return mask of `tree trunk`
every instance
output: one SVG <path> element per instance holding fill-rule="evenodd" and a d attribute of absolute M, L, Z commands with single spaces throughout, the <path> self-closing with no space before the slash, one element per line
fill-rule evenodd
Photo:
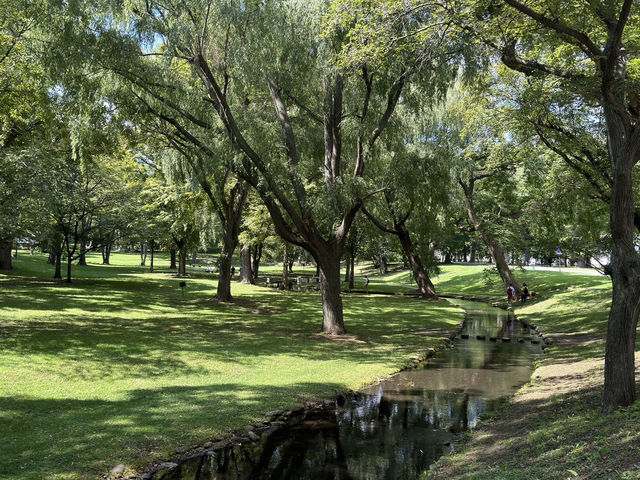
<path fill-rule="evenodd" d="M 348 257 L 346 262 L 345 263 L 345 273 L 344 282 L 347 283 L 348 283 L 350 277 L 351 267 L 351 262 L 349 257 Z"/>
<path fill-rule="evenodd" d="M 472 246 L 470 247 L 470 251 L 469 262 L 471 263 L 475 263 L 476 261 L 476 249 Z"/>
<path fill-rule="evenodd" d="M 231 301 L 232 298 L 231 293 L 231 275 L 232 255 L 227 252 L 224 244 L 218 260 L 219 266 L 219 276 L 216 297 L 218 301 Z"/>
<path fill-rule="evenodd" d="M 241 207 L 232 218 L 228 217 L 223 225 L 222 243 L 223 243 L 219 259 L 220 269 L 216 297 L 220 301 L 227 302 L 232 300 L 231 289 L 231 267 L 233 254 L 237 246 L 239 230 Z"/>
<path fill-rule="evenodd" d="M 516 291 L 517 295 L 520 296 L 522 288 L 520 284 L 511 271 L 505 259 L 504 254 L 499 246 L 492 236 L 482 231 L 481 228 L 480 235 L 490 252 L 491 256 L 495 261 L 496 267 L 505 287 L 512 285 Z"/>
<path fill-rule="evenodd" d="M 62 279 L 61 271 L 62 249 L 60 249 L 55 252 L 55 264 L 54 279 Z"/>
<path fill-rule="evenodd" d="M 323 313 L 323 324 L 322 331 L 327 334 L 332 335 L 340 335 L 346 333 L 343 315 L 343 308 L 340 278 L 340 257 L 335 251 L 326 251 L 320 259 L 316 259 L 320 268 L 320 290 L 322 295 Z"/>
<path fill-rule="evenodd" d="M 241 283 L 250 284 L 254 284 L 253 278 L 254 278 L 252 270 L 251 253 L 251 246 L 244 246 L 241 251 L 240 255 L 241 265 L 240 279 Z"/>
<path fill-rule="evenodd" d="M 452 259 L 451 250 L 449 249 L 447 249 L 443 263 L 446 264 L 450 264 L 452 263 Z"/>
<path fill-rule="evenodd" d="M 112 246 L 111 242 L 109 242 L 104 246 L 102 248 L 102 264 L 105 265 L 109 265 L 110 263 L 110 257 Z"/>
<path fill-rule="evenodd" d="M 140 249 L 140 255 L 141 261 L 140 266 L 146 266 L 147 251 L 147 247 L 146 244 L 142 243 L 141 242 Z"/>
<path fill-rule="evenodd" d="M 196 265 L 197 263 L 197 251 L 194 251 L 192 255 L 191 265 Z"/>
<path fill-rule="evenodd" d="M 66 283 L 72 283 L 72 257 L 69 253 L 68 255 L 67 262 L 67 268 Z"/>
<path fill-rule="evenodd" d="M 493 237 L 486 230 L 481 222 L 476 215 L 473 198 L 474 182 L 472 179 L 467 185 L 461 179 L 457 179 L 462 187 L 467 205 L 467 210 L 470 222 L 474 229 L 480 236 L 490 253 L 490 255 L 495 261 L 497 269 L 505 287 L 512 285 L 516 291 L 518 298 L 521 294 L 522 287 L 511 271 L 507 263 L 503 252 Z"/>
<path fill-rule="evenodd" d="M 86 258 L 87 244 L 86 240 L 83 240 L 80 244 L 80 251 L 78 261 L 77 265 L 81 266 L 87 266 Z"/>
<path fill-rule="evenodd" d="M 259 274 L 259 268 L 261 260 L 263 249 L 263 244 L 262 243 L 255 245 L 252 249 L 251 255 L 251 259 L 252 269 L 251 269 L 253 276 L 253 284 L 257 281 Z"/>
<path fill-rule="evenodd" d="M 388 268 L 386 256 L 382 255 L 379 255 L 379 269 L 380 275 L 384 275 L 388 272 Z"/>
<path fill-rule="evenodd" d="M 411 266 L 414 278 L 417 284 L 420 298 L 427 299 L 433 299 L 437 298 L 435 288 L 429 277 L 419 256 L 415 254 L 410 236 L 410 235 L 404 224 L 395 224 L 397 235 L 404 252 Z"/>
<path fill-rule="evenodd" d="M 176 250 L 175 248 L 171 248 L 170 251 L 170 265 L 169 269 L 173 270 L 177 269 L 176 262 Z"/>
<path fill-rule="evenodd" d="M 49 249 L 49 254 L 47 262 L 50 265 L 55 265 L 56 261 L 56 254 L 54 249 L 52 248 Z"/>
<path fill-rule="evenodd" d="M 187 253 L 185 248 L 183 247 L 179 249 L 178 254 L 179 265 L 178 266 L 178 277 L 182 277 L 186 276 L 186 257 Z"/>
<path fill-rule="evenodd" d="M 151 249 L 150 268 L 150 273 L 153 273 L 154 269 L 154 260 L 155 246 L 155 242 L 153 238 L 151 241 Z"/>
<path fill-rule="evenodd" d="M 640 308 L 640 257 L 634 247 L 634 220 L 633 167 L 635 163 L 634 152 L 638 151 L 639 145 L 634 145 L 628 140 L 621 119 L 611 111 L 613 107 L 605 107 L 605 117 L 607 121 L 609 154 L 612 160 L 613 172 L 613 182 L 610 206 L 610 222 L 613 244 L 610 269 L 612 284 L 612 304 L 609 316 L 606 342 L 603 405 L 603 413 L 607 414 L 622 406 L 631 405 L 636 400 L 635 381 L 635 348 L 638 319 Z"/>
<path fill-rule="evenodd" d="M 13 237 L 8 236 L 0 240 L 0 269 L 12 269 L 12 251 Z"/>

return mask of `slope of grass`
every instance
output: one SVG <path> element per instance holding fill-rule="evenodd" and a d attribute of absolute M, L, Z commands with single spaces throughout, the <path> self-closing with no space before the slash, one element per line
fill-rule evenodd
<path fill-rule="evenodd" d="M 134 467 L 161 457 L 176 448 L 204 441 L 261 419 L 265 412 L 298 404 L 306 399 L 331 396 L 334 389 L 354 389 L 400 369 L 409 356 L 442 344 L 443 339 L 423 335 L 417 329 L 452 330 L 460 319 L 459 310 L 444 302 L 420 302 L 405 298 L 350 295 L 344 297 L 346 325 L 350 335 L 336 342 L 318 335 L 322 314 L 319 296 L 315 293 L 283 292 L 233 283 L 234 303 L 215 303 L 216 276 L 192 267 L 183 296 L 164 256 L 156 259 L 156 274 L 138 266 L 139 256 L 113 254 L 111 266 L 101 266 L 99 256 L 91 256 L 89 267 L 73 267 L 74 282 L 69 285 L 50 279 L 53 273 L 44 256 L 19 255 L 12 272 L 0 274 L 0 450 L 0 479 L 84 479 L 100 477 L 119 462 Z"/>
<path fill-rule="evenodd" d="M 436 470 L 428 474 L 426 478 L 457 479 L 511 479 L 515 480 L 552 479 L 640 479 L 640 402 L 606 417 L 600 417 L 603 376 L 604 341 L 610 301 L 610 280 L 606 277 L 571 274 L 563 272 L 528 271 L 517 273 L 538 295 L 525 305 L 515 304 L 516 316 L 540 327 L 553 342 L 541 359 L 530 383 L 517 394 L 510 404 L 475 431 L 471 432 L 455 454 L 441 460 Z M 441 287 L 482 294 L 481 268 L 460 266 L 445 270 Z M 489 293 L 499 293 L 487 286 Z"/>

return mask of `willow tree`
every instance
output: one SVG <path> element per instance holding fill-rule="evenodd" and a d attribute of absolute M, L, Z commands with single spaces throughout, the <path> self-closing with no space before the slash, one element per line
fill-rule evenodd
<path fill-rule="evenodd" d="M 381 230 L 396 237 L 411 270 L 418 289 L 418 298 L 429 299 L 437 298 L 436 290 L 429 276 L 430 271 L 435 270 L 435 259 L 431 241 L 435 231 L 439 228 L 438 217 L 442 212 L 442 207 L 447 203 L 449 191 L 449 159 L 441 155 L 432 132 L 437 126 L 437 118 L 423 101 L 415 102 L 422 96 L 420 87 L 415 87 L 405 98 L 393 127 L 393 134 L 388 135 L 384 147 L 375 159 L 376 179 L 383 192 L 366 203 L 363 209 L 368 218 Z"/>
<path fill-rule="evenodd" d="M 114 27 L 113 16 L 100 27 L 102 33 L 94 37 L 102 67 L 126 79 L 145 106 L 172 126 L 181 145 L 188 145 L 208 155 L 212 137 L 222 134 L 235 155 L 232 163 L 235 173 L 254 188 L 269 211 L 277 233 L 288 242 L 305 248 L 319 265 L 323 310 L 323 332 L 336 335 L 345 332 L 340 285 L 340 261 L 347 234 L 364 199 L 376 190 L 366 180 L 366 167 L 381 136 L 387 127 L 405 87 L 415 72 L 424 71 L 423 82 L 440 70 L 453 69 L 450 53 L 443 56 L 437 47 L 443 42 L 443 30 L 438 22 L 424 37 L 420 55 L 382 64 L 363 62 L 337 69 L 333 58 L 343 46 L 349 24 L 323 32 L 321 18 L 329 10 L 325 3 L 277 2 L 187 1 L 172 4 L 147 0 L 127 2 L 127 9 L 116 13 L 128 22 Z M 174 73 L 189 77 L 188 100 L 174 102 Z M 155 71 L 156 75 L 141 75 L 140 64 Z M 119 47 L 117 55 L 108 49 L 117 36 Z"/>
<path fill-rule="evenodd" d="M 459 85 L 451 89 L 445 101 L 435 109 L 433 126 L 430 132 L 434 145 L 433 155 L 440 156 L 449 166 L 454 189 L 462 193 L 460 207 L 466 220 L 465 224 L 480 237 L 494 261 L 504 286 L 512 285 L 520 295 L 521 286 L 508 264 L 504 250 L 507 239 L 514 236 L 512 221 L 522 215 L 522 205 L 524 200 L 519 193 L 517 171 L 519 165 L 519 146 L 512 142 L 503 116 L 498 115 L 499 107 L 493 98 L 484 98 L 490 91 L 484 81 L 482 93 L 478 93 L 475 86 L 468 88 Z"/>

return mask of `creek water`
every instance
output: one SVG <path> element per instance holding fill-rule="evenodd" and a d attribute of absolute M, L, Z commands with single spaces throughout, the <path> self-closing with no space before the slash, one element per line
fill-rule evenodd
<path fill-rule="evenodd" d="M 331 407 L 306 414 L 295 424 L 272 429 L 257 442 L 243 445 L 230 445 L 221 450 L 192 459 L 156 478 L 207 480 L 392 480 L 416 479 L 436 460 L 451 449 L 459 433 L 473 427 L 505 398 L 530 379 L 533 369 L 533 357 L 542 353 L 540 345 L 531 343 L 532 334 L 526 326 L 508 317 L 507 312 L 475 302 L 454 301 L 466 311 L 465 322 L 460 336 L 453 341 L 454 348 L 436 354 L 425 364 L 415 369 L 404 371 L 341 401 Z"/>

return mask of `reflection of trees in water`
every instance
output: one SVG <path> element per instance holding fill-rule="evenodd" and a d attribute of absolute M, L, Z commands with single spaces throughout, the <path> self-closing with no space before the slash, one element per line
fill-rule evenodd
<path fill-rule="evenodd" d="M 520 324 L 507 322 L 507 317 L 498 318 L 485 312 L 479 317 L 469 316 L 465 327 L 473 339 L 459 341 L 454 350 L 442 353 L 425 369 L 405 372 L 349 400 L 341 411 L 327 410 L 309 414 L 300 425 L 280 429 L 258 444 L 228 448 L 202 470 L 203 476 L 187 477 L 202 480 L 287 480 L 350 480 L 415 479 L 445 451 L 444 443 L 454 438 L 452 432 L 459 432 L 475 426 L 481 417 L 489 411 L 498 396 L 511 392 L 515 383 L 526 381 L 530 373 L 532 350 L 521 344 L 483 341 L 475 340 L 476 332 L 486 332 L 488 324 L 493 336 L 508 336 L 517 333 Z M 207 468 L 212 471 L 205 476 Z"/>

